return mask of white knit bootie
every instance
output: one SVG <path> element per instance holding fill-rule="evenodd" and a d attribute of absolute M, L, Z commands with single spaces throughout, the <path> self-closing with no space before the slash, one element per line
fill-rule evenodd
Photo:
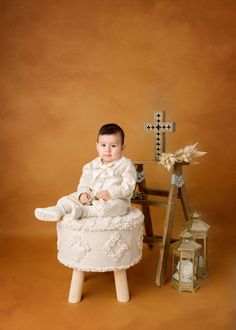
<path fill-rule="evenodd" d="M 36 208 L 35 211 L 35 215 L 38 220 L 47 221 L 57 221 L 61 219 L 61 218 L 65 213 L 61 207 L 57 206 L 50 206 L 52 207 L 42 208 Z"/>
<path fill-rule="evenodd" d="M 71 219 L 76 219 L 74 220 L 81 219 L 83 216 L 83 207 L 81 206 L 74 206 L 71 211 L 70 215 Z"/>

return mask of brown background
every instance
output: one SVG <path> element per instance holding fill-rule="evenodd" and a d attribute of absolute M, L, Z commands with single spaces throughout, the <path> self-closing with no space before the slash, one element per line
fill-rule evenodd
<path fill-rule="evenodd" d="M 58 198 L 75 190 L 81 173 L 82 165 L 96 156 L 95 143 L 98 128 L 106 122 L 118 122 L 126 132 L 126 155 L 132 159 L 153 159 L 153 135 L 143 131 L 144 123 L 152 121 L 154 112 L 165 110 L 169 121 L 176 121 L 177 131 L 167 136 L 167 151 L 173 152 L 183 146 L 199 142 L 199 149 L 209 153 L 200 159 L 200 165 L 188 167 L 184 172 L 191 208 L 200 210 L 211 227 L 210 250 L 212 275 L 195 296 L 199 299 L 194 307 L 198 312 L 191 317 L 192 327 L 205 325 L 199 321 L 199 313 L 213 313 L 218 307 L 222 312 L 210 324 L 212 329 L 232 328 L 232 295 L 224 289 L 235 288 L 235 258 L 230 254 L 235 240 L 235 140 L 234 106 L 235 96 L 235 1 L 181 1 L 127 0 L 55 1 L 12 0 L 1 2 L 1 127 L 1 238 L 3 267 L 7 271 L 1 273 L 5 296 L 14 295 L 9 300 L 5 300 L 2 310 L 4 329 L 16 329 L 14 321 L 18 324 L 17 329 L 29 329 L 36 319 L 36 312 L 27 313 L 28 304 L 32 307 L 34 296 L 44 294 L 45 300 L 55 272 L 57 280 L 67 271 L 57 264 L 55 246 L 55 225 L 37 222 L 33 215 L 34 207 L 52 205 Z M 146 287 L 152 290 L 147 298 L 145 286 L 138 291 L 139 286 L 133 288 L 143 303 L 138 314 L 141 319 L 129 319 L 134 311 L 130 311 L 122 320 L 114 315 L 103 324 L 103 329 L 110 329 L 114 318 L 117 330 L 131 325 L 141 329 L 155 325 L 184 325 L 181 321 L 190 311 L 184 309 L 188 303 L 181 301 L 182 295 L 167 287 L 155 292 L 154 273 L 148 273 Z M 26 285 L 28 264 L 34 259 L 39 272 L 53 264 L 54 269 L 48 282 L 41 288 Z M 145 169 L 149 186 L 168 187 L 169 173 L 160 166 L 149 166 Z M 131 271 L 131 277 L 139 276 L 149 267 L 155 272 L 152 253 L 145 248 L 145 261 Z M 173 317 L 165 315 L 167 299 L 175 305 L 183 303 L 180 313 L 172 309 Z M 101 301 L 109 306 L 112 296 L 103 301 L 103 293 L 113 289 L 105 287 L 98 297 L 89 296 L 91 304 Z M 65 292 L 57 291 L 58 283 L 53 290 L 61 301 L 60 309 L 67 308 L 67 314 L 71 311 L 63 299 Z M 178 208 L 175 222 L 174 233 L 179 234 L 183 216 Z M 46 320 L 40 319 L 39 329 L 54 321 L 48 305 Z M 73 322 L 56 324 L 55 329 L 73 329 Z M 157 217 L 157 211 L 152 209 L 156 230 L 160 230 Z M 85 325 L 89 311 L 94 307 L 89 306 L 83 312 Z M 82 307 L 70 307 L 78 318 Z M 21 265 L 18 272 L 13 268 L 17 259 Z M 24 303 L 20 299 L 31 294 L 31 300 Z M 33 271 L 29 276 L 38 282 L 39 278 Z M 69 271 L 63 283 L 65 289 L 70 275 Z M 206 296 L 210 299 L 204 308 L 204 300 Z M 155 311 L 162 310 L 161 315 L 159 319 Z M 220 316 L 228 323 L 220 323 Z M 45 270 L 40 279 L 47 274 Z M 223 286 L 219 293 L 220 282 Z"/>

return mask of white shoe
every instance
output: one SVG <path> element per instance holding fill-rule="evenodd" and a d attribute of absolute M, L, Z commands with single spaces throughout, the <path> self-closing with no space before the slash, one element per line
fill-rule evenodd
<path fill-rule="evenodd" d="M 61 219 L 61 218 L 64 214 L 61 208 L 57 206 L 50 206 L 52 207 L 42 208 L 36 208 L 35 211 L 35 215 L 38 220 L 47 221 L 57 221 Z"/>
<path fill-rule="evenodd" d="M 76 206 L 72 208 L 70 215 L 71 219 L 76 219 L 74 220 L 81 219 L 83 216 L 83 208 L 79 206 Z"/>

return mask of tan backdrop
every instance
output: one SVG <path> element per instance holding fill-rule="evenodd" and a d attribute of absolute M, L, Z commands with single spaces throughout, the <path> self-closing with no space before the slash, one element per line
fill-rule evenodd
<path fill-rule="evenodd" d="M 185 176 L 191 207 L 201 211 L 209 223 L 219 230 L 234 223 L 234 194 L 235 170 L 234 127 L 235 64 L 234 60 L 235 48 L 235 1 L 156 1 L 152 0 L 122 1 L 97 0 L 87 1 L 1 1 L 2 48 L 1 53 L 1 150 L 2 154 L 1 169 L 1 235 L 15 234 L 30 235 L 53 233 L 54 229 L 50 224 L 40 224 L 33 218 L 34 207 L 51 205 L 61 196 L 75 190 L 81 173 L 82 165 L 96 156 L 95 143 L 98 128 L 104 123 L 115 122 L 123 126 L 126 133 L 126 155 L 133 159 L 153 159 L 153 135 L 143 131 L 144 123 L 152 121 L 154 111 L 167 111 L 167 119 L 176 122 L 177 128 L 176 133 L 167 135 L 167 151 L 173 151 L 188 144 L 199 142 L 199 149 L 208 152 L 207 156 L 201 157 L 199 165 L 185 168 Z M 146 172 L 149 186 L 168 187 L 169 173 L 160 166 L 148 166 Z"/>
<path fill-rule="evenodd" d="M 235 238 L 235 112 L 235 16 L 236 0 L 64 0 L 1 0 L 0 5 L 1 42 L 0 109 L 1 190 L 0 203 L 0 279 L 1 287 L 0 314 L 1 330 L 47 329 L 60 330 L 72 329 L 117 330 L 134 329 L 138 330 L 161 329 L 235 329 L 235 253 L 233 247 Z M 179 293 L 170 286 L 172 258 L 168 258 L 168 277 L 163 288 L 156 287 L 155 280 L 159 248 L 156 244 L 151 251 L 144 245 L 142 262 L 127 271 L 131 301 L 126 304 L 116 302 L 113 273 L 86 273 L 82 303 L 73 305 L 66 302 L 72 272 L 57 261 L 55 224 L 37 221 L 33 214 L 35 207 L 53 205 L 58 198 L 76 189 L 83 164 L 96 157 L 95 143 L 98 129 L 103 123 L 118 122 L 126 132 L 126 155 L 132 159 L 153 159 L 153 135 L 144 131 L 144 123 L 152 121 L 154 112 L 166 110 L 168 120 L 176 122 L 176 133 L 167 135 L 167 151 L 173 152 L 181 147 L 198 142 L 200 150 L 207 151 L 207 155 L 199 159 L 200 165 L 184 167 L 184 175 L 191 208 L 199 210 L 211 226 L 209 234 L 209 278 L 201 282 L 201 289 L 195 293 Z M 170 173 L 161 166 L 147 165 L 145 170 L 148 186 L 169 189 Z M 155 233 L 162 232 L 164 209 L 151 208 Z M 174 237 L 180 234 L 183 214 L 179 204 L 174 223 Z"/>

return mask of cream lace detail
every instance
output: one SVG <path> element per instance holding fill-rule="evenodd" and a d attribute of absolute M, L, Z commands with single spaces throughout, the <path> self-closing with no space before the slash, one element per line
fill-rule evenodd
<path fill-rule="evenodd" d="M 135 228 L 143 222 L 144 216 L 140 210 L 136 208 L 131 208 L 128 214 L 124 216 L 111 217 L 102 219 L 93 217 L 94 218 L 85 218 L 78 220 L 72 219 L 66 215 L 64 217 L 61 221 L 58 222 L 58 225 L 66 228 L 78 231 L 94 231 L 117 230 L 130 230 Z"/>
<path fill-rule="evenodd" d="M 103 247 L 103 251 L 104 250 L 106 255 L 111 257 L 116 262 L 118 262 L 123 256 L 125 252 L 125 251 L 129 249 L 128 245 L 122 240 L 121 241 L 121 236 L 120 234 L 116 232 L 111 237 L 105 244 Z"/>
<path fill-rule="evenodd" d="M 139 230 L 136 243 L 139 251 L 141 252 L 142 251 L 143 243 L 143 227 L 141 226 Z"/>
<path fill-rule="evenodd" d="M 81 235 L 77 234 L 76 235 L 73 240 L 73 244 L 72 242 L 71 247 L 72 252 L 76 255 L 76 259 L 78 263 L 91 249 L 88 243 L 86 243 L 84 239 L 83 239 Z"/>
<path fill-rule="evenodd" d="M 141 254 L 136 258 L 129 263 L 128 263 L 124 265 L 119 265 L 113 266 L 115 265 L 110 266 L 98 267 L 94 267 L 93 265 L 87 266 L 89 265 L 78 265 L 77 263 L 71 262 L 62 257 L 58 254 L 57 256 L 59 261 L 67 267 L 71 268 L 72 269 L 76 269 L 87 272 L 101 272 L 114 271 L 124 269 L 128 269 L 133 266 L 137 264 L 141 260 L 142 256 Z"/>

